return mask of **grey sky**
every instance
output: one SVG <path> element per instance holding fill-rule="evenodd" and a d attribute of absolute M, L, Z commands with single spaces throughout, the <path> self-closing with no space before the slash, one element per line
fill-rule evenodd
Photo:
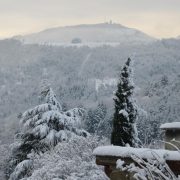
<path fill-rule="evenodd" d="M 98 23 L 111 20 L 114 22 L 122 24 L 129 27 L 133 27 L 143 31 L 148 34 L 157 37 L 174 37 L 180 35 L 180 0 L 0 0 L 0 37 L 6 37 L 18 34 L 23 34 L 30 33 L 56 26 L 63 26 L 65 25 Z"/>

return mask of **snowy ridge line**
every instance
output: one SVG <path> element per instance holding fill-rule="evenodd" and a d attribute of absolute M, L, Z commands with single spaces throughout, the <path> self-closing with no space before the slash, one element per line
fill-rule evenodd
<path fill-rule="evenodd" d="M 133 156 L 131 155 L 136 155 L 141 158 L 144 159 L 153 159 L 155 158 L 154 154 L 155 154 L 161 158 L 165 158 L 167 160 L 173 160 L 175 161 L 180 160 L 180 153 L 177 151 L 172 151 L 161 149 L 156 149 L 140 148 L 126 147 L 116 146 L 110 145 L 112 146 L 104 146 L 96 148 L 93 152 L 93 155 L 98 156 L 112 156 L 126 158 Z"/>
<path fill-rule="evenodd" d="M 126 27 L 119 24 L 100 23 L 95 25 L 91 24 L 87 25 L 80 25 L 64 27 L 59 27 L 48 29 L 45 30 L 37 33 L 29 34 L 28 34 L 24 36 L 15 36 L 11 38 L 18 40 L 19 40 L 24 43 L 29 44 L 41 44 L 55 46 L 75 46 L 79 47 L 85 45 L 87 45 L 93 47 L 101 46 L 105 44 L 115 46 L 118 44 L 148 44 L 156 41 L 157 39 L 146 34 L 136 29 Z M 80 39 L 76 43 L 72 41 L 75 39 L 77 38 Z"/>

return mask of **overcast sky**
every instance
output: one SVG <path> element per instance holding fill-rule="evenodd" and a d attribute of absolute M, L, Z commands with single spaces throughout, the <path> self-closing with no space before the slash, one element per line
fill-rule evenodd
<path fill-rule="evenodd" d="M 18 34 L 25 34 L 34 32 L 42 30 L 48 28 L 52 27 L 69 25 L 99 23 L 111 20 L 114 22 L 130 27 L 133 27 L 143 31 L 149 35 L 161 38 L 164 37 L 175 37 L 180 35 L 180 0 L 0 0 L 0 37 L 6 37 Z"/>

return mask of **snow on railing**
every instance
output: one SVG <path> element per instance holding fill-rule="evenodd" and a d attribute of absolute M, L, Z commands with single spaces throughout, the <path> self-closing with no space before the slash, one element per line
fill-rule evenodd
<path fill-rule="evenodd" d="M 94 150 L 93 154 L 100 158 L 103 157 L 112 157 L 111 160 L 114 159 L 116 163 L 116 169 L 119 169 L 121 173 L 122 172 L 126 174 L 132 175 L 134 179 L 139 180 L 150 180 L 148 179 L 155 180 L 178 180 L 177 176 L 179 173 L 180 151 L 178 147 L 176 147 L 176 151 L 173 151 L 161 149 L 137 148 L 129 147 L 124 147 L 116 146 L 110 145 L 112 146 L 105 146 L 99 147 Z M 172 166 L 176 166 L 175 171 L 177 172 L 174 172 L 174 167 L 169 166 L 169 163 L 176 163 Z M 106 163 L 105 167 L 111 166 L 113 164 L 108 164 L 107 160 L 104 164 Z M 170 143 L 170 145 L 174 146 L 175 145 Z M 127 160 L 131 158 L 131 161 Z"/>
<path fill-rule="evenodd" d="M 111 145 L 113 146 L 105 146 L 99 147 L 94 150 L 93 154 L 97 156 L 112 156 L 126 158 L 131 157 L 132 154 L 134 154 L 143 159 L 152 159 L 154 158 L 154 154 L 153 156 L 152 152 L 156 153 L 159 157 L 163 158 L 166 157 L 166 160 L 180 160 L 180 153 L 177 151 L 173 151 L 161 149 L 157 149 L 139 148 L 127 147 L 115 146 Z"/>

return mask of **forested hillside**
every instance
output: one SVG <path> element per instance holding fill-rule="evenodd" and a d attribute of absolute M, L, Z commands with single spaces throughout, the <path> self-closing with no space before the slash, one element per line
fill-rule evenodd
<path fill-rule="evenodd" d="M 143 112 L 139 120 L 141 123 L 139 128 L 147 125 L 150 131 L 145 133 L 154 133 L 159 126 L 161 122 L 177 121 L 179 117 L 179 96 L 180 76 L 179 72 L 180 64 L 180 54 L 179 56 L 180 41 L 172 39 L 159 41 L 148 45 L 140 46 L 129 45 L 127 46 L 120 45 L 115 47 L 107 46 L 92 48 L 86 46 L 82 47 L 42 46 L 44 45 L 24 45 L 15 40 L 10 39 L 0 41 L 0 83 L 0 95 L 1 99 L 0 103 L 1 139 L 2 143 L 11 141 L 14 132 L 17 126 L 17 115 L 29 107 L 36 105 L 38 102 L 37 98 L 40 84 L 43 78 L 48 79 L 65 109 L 76 107 L 84 107 L 87 111 L 95 109 L 99 103 L 103 103 L 108 110 L 104 118 L 105 122 L 110 121 L 113 112 L 112 99 L 119 71 L 122 65 L 129 56 L 134 60 L 134 79 L 136 87 L 136 98 L 139 104 L 147 114 Z M 9 129 L 14 129 L 14 131 L 9 131 Z M 153 137 L 158 137 L 154 134 Z M 109 122 L 108 127 L 110 128 Z"/>

